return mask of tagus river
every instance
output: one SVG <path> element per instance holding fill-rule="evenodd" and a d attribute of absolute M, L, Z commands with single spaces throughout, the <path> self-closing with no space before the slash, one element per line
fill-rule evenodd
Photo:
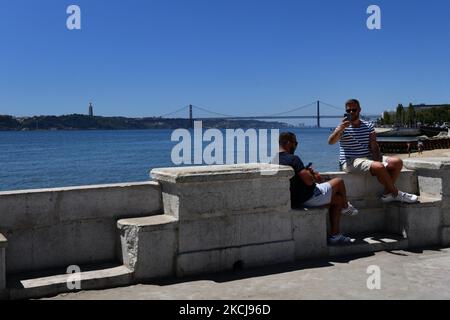
<path fill-rule="evenodd" d="M 172 149 L 180 142 L 171 140 L 172 130 L 132 130 L 128 131 L 39 131 L 17 132 L 0 132 L 0 191 L 86 185 L 111 183 L 145 181 L 149 180 L 149 172 L 152 168 L 176 166 L 171 159 Z M 297 134 L 299 141 L 299 147 L 296 153 L 302 158 L 305 163 L 312 162 L 314 167 L 320 171 L 338 171 L 338 145 L 330 146 L 326 143 L 330 132 L 330 128 L 312 129 L 304 129 L 288 129 Z M 210 143 L 203 142 L 203 148 Z"/>

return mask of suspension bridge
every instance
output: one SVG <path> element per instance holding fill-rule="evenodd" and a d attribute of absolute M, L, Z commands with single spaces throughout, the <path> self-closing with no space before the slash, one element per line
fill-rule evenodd
<path fill-rule="evenodd" d="M 342 119 L 344 114 L 344 108 L 335 106 L 319 100 L 319 101 L 312 102 L 286 111 L 273 114 L 263 115 L 240 116 L 225 114 L 209 110 L 206 108 L 193 105 L 185 106 L 179 109 L 161 116 L 158 118 L 173 118 L 173 116 L 182 112 L 188 117 L 191 122 L 192 127 L 195 120 L 201 121 L 204 120 L 265 120 L 269 119 L 273 120 L 282 119 L 316 119 L 318 128 L 321 128 L 321 119 Z M 361 118 L 369 121 L 378 119 L 381 116 L 370 114 L 361 114 Z M 332 110 L 336 113 L 338 110 L 340 114 L 322 114 L 321 109 L 322 106 Z M 194 110 L 212 115 L 208 117 L 194 117 Z M 304 114 L 307 109 L 315 111 L 315 114 L 310 114 L 308 115 Z M 303 114 L 298 113 L 303 111 Z"/>

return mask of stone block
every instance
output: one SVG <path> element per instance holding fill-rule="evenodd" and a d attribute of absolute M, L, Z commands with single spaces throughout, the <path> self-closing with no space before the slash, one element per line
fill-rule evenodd
<path fill-rule="evenodd" d="M 415 205 L 404 205 L 400 206 L 400 216 L 403 223 L 405 223 L 405 228 L 409 241 L 410 247 L 421 247 L 440 244 L 441 238 L 440 229 L 441 225 L 441 211 L 439 207 L 435 206 L 434 207 L 431 202 L 429 205 L 423 205 L 419 204 Z"/>
<path fill-rule="evenodd" d="M 295 255 L 296 259 L 306 259 L 323 257 L 327 255 L 327 223 L 328 209 L 314 208 L 315 209 L 295 210 L 292 211 L 293 227 L 293 237 L 295 244 Z"/>
<path fill-rule="evenodd" d="M 294 261 L 295 255 L 295 245 L 293 240 L 287 241 L 238 247 L 234 247 L 181 254 L 177 256 L 177 275 L 181 277 L 189 275 L 210 273 L 228 270 L 241 267 L 253 267 Z"/>
<path fill-rule="evenodd" d="M 159 184 L 155 182 L 146 182 L 142 183 L 137 183 L 84 187 L 81 189 L 76 189 L 62 190 L 59 194 L 59 203 L 57 209 L 60 213 L 60 218 L 61 222 L 74 220 L 87 219 L 112 218 L 118 219 L 121 218 L 147 216 L 151 214 L 160 214 L 162 210 L 161 188 Z"/>
<path fill-rule="evenodd" d="M 96 219 L 98 220 L 76 221 L 52 226 L 40 227 L 29 230 L 19 230 L 6 233 L 11 242 L 8 248 L 7 273 L 13 273 L 33 271 L 49 268 L 53 268 L 66 267 L 70 265 L 92 264 L 97 262 L 114 261 L 116 257 L 116 236 L 115 221 L 111 219 Z"/>
<path fill-rule="evenodd" d="M 56 192 L 32 191 L 26 191 L 20 192 L 0 192 L 0 211 L 2 214 L 0 221 L 0 229 L 3 230 L 34 228 L 38 226 L 48 226 L 59 222 L 59 218 L 56 209 L 58 196 Z"/>
<path fill-rule="evenodd" d="M 118 221 L 117 225 L 120 231 L 123 263 L 129 268 L 134 271 L 135 280 L 144 280 L 158 277 L 173 276 L 175 273 L 175 259 L 177 250 L 178 226 L 178 221 L 171 216 L 164 215 L 155 216 L 131 219 L 123 219 Z"/>
<path fill-rule="evenodd" d="M 394 234 L 406 236 L 406 218 L 404 214 L 400 213 L 400 209 L 398 206 L 390 205 L 386 205 L 384 209 L 385 211 L 385 228 L 386 232 Z"/>
<path fill-rule="evenodd" d="M 175 276 L 175 264 L 177 236 L 176 230 L 172 229 L 165 229 L 167 230 L 155 231 L 141 231 L 139 234 L 139 239 L 138 262 L 136 266 L 134 275 L 136 280 L 142 280 L 160 277 Z"/>
<path fill-rule="evenodd" d="M 154 169 L 151 173 L 152 177 L 159 181 L 162 189 L 164 213 L 177 217 L 180 221 L 190 220 L 221 215 L 240 214 L 250 210 L 254 211 L 282 207 L 290 209 L 289 179 L 293 174 L 293 170 L 289 167 L 259 164 L 248 164 L 246 165 L 207 166 L 198 167 Z M 260 174 L 265 170 L 276 168 L 278 171 L 272 175 Z"/>
<path fill-rule="evenodd" d="M 70 221 L 77 221 L 86 219 L 115 218 L 148 215 L 152 213 L 160 213 L 162 209 L 161 193 L 159 184 L 155 182 L 144 182 L 142 183 L 127 183 L 61 188 L 0 192 L 0 211 L 2 215 L 0 222 L 0 229 L 22 229 L 49 226 Z"/>
<path fill-rule="evenodd" d="M 353 234 L 375 232 L 379 232 L 384 231 L 385 225 L 385 221 L 386 217 L 385 212 L 382 208 L 377 208 L 369 207 L 368 209 L 364 207 L 358 207 L 359 214 L 355 216 L 341 216 L 340 226 L 341 232 L 345 234 Z M 329 225 L 329 218 L 328 220 L 328 227 Z"/>
<path fill-rule="evenodd" d="M 424 176 L 420 175 L 418 178 L 420 189 L 420 194 L 426 194 L 440 198 L 442 197 L 443 190 L 442 185 L 442 177 L 436 177 Z"/>
<path fill-rule="evenodd" d="M 269 211 L 271 212 L 257 213 L 248 212 L 247 214 L 221 216 L 204 219 L 181 221 L 179 227 L 179 253 L 223 248 L 278 241 L 292 240 L 292 223 L 290 211 Z"/>

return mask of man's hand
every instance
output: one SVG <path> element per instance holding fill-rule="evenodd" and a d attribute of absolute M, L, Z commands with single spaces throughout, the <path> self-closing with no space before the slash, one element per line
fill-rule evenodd
<path fill-rule="evenodd" d="M 311 168 L 306 169 L 310 172 L 314 179 L 314 182 L 319 183 L 323 183 L 324 181 L 323 177 L 321 176 L 319 172 L 315 171 Z"/>
<path fill-rule="evenodd" d="M 332 145 L 338 142 L 340 139 L 345 129 L 351 125 L 351 122 L 344 118 L 341 123 L 333 132 L 329 137 L 328 142 L 331 146 Z"/>

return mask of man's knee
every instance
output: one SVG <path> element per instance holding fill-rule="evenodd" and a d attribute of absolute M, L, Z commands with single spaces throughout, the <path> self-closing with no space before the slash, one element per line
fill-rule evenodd
<path fill-rule="evenodd" d="M 385 169 L 385 165 L 384 167 L 383 163 L 376 161 L 374 161 L 371 165 L 370 170 L 373 175 L 376 175 L 384 171 Z"/>
<path fill-rule="evenodd" d="M 403 167 L 403 160 L 399 158 L 395 158 L 396 157 L 392 158 L 388 158 L 388 168 L 390 169 L 394 169 L 401 170 Z"/>
<path fill-rule="evenodd" d="M 345 187 L 344 180 L 341 178 L 334 178 L 329 181 L 329 182 L 331 185 L 333 189 L 339 189 L 343 187 L 344 185 Z"/>

